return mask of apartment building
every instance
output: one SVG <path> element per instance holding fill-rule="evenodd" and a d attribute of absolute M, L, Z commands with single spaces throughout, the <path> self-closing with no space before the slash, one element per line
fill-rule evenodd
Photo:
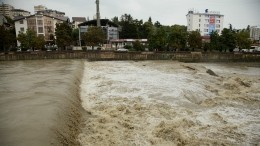
<path fill-rule="evenodd" d="M 187 31 L 199 31 L 202 37 L 203 36 L 209 36 L 213 31 L 217 31 L 220 35 L 223 28 L 224 15 L 221 15 L 220 12 L 214 11 L 208 11 L 208 9 L 206 9 L 204 13 L 201 13 L 192 9 L 193 10 L 189 10 L 187 16 L 186 14 L 187 24 Z"/>
<path fill-rule="evenodd" d="M 30 16 L 30 12 L 25 10 L 19 9 L 15 9 L 11 10 L 12 19 L 13 18 L 20 16 Z"/>
<path fill-rule="evenodd" d="M 11 11 L 15 8 L 14 7 L 8 4 L 1 3 L 0 6 L 0 14 L 4 15 L 5 16 L 9 16 L 7 17 L 13 18 L 12 13 Z"/>
<path fill-rule="evenodd" d="M 250 29 L 250 38 L 254 41 L 260 41 L 260 26 L 251 26 Z"/>
<path fill-rule="evenodd" d="M 53 38 L 55 38 L 55 33 L 56 23 L 60 23 L 67 22 L 69 21 L 67 17 L 54 17 L 47 15 L 40 14 L 36 14 L 25 17 L 20 17 L 14 20 L 15 22 L 16 37 L 20 33 L 25 33 L 27 29 L 29 29 L 34 30 L 37 34 L 39 37 L 40 35 L 44 36 L 46 42 L 54 43 L 53 42 Z M 18 46 L 20 46 L 20 44 L 18 41 Z"/>

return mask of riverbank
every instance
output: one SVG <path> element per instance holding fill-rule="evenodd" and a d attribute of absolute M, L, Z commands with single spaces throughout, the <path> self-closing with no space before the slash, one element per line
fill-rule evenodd
<path fill-rule="evenodd" d="M 66 52 L 21 52 L 5 54 L 0 54 L 0 61 L 4 61 L 27 60 L 35 60 L 58 59 L 78 59 L 97 60 L 95 61 L 104 60 L 171 60 L 185 62 L 260 62 L 260 53 L 216 53 L 210 52 L 126 52 L 104 51 L 89 51 L 85 52 L 81 51 L 68 51 Z"/>

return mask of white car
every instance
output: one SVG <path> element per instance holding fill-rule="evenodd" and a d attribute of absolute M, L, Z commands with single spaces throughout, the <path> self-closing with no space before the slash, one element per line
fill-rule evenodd
<path fill-rule="evenodd" d="M 118 50 L 117 48 L 117 51 L 122 52 L 128 52 L 128 49 L 123 48 L 119 48 Z"/>

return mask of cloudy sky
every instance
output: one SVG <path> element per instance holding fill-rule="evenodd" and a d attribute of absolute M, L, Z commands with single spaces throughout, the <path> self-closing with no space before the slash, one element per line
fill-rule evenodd
<path fill-rule="evenodd" d="M 173 24 L 187 25 L 186 19 L 186 15 L 189 9 L 194 9 L 200 12 L 204 12 L 206 8 L 210 11 L 218 11 L 224 15 L 224 27 L 228 27 L 229 24 L 232 24 L 234 28 L 240 29 L 241 28 L 245 28 L 249 25 L 260 25 L 260 0 L 100 0 L 100 6 L 101 18 L 106 18 L 110 19 L 116 16 L 120 17 L 124 13 L 131 14 L 131 16 L 136 19 L 142 19 L 146 22 L 151 15 L 153 22 L 158 21 L 164 25 L 175 25 Z M 95 0 L 0 0 L 5 3 L 13 5 L 16 8 L 23 9 L 29 11 L 33 13 L 35 5 L 43 5 L 50 9 L 52 9 L 60 11 L 65 12 L 67 16 L 72 17 L 88 17 L 92 20 L 96 10 Z"/>

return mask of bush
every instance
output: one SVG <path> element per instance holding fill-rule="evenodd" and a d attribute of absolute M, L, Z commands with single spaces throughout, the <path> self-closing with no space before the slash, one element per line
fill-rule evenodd
<path fill-rule="evenodd" d="M 133 48 L 131 45 L 125 45 L 124 48 L 130 50 Z"/>

